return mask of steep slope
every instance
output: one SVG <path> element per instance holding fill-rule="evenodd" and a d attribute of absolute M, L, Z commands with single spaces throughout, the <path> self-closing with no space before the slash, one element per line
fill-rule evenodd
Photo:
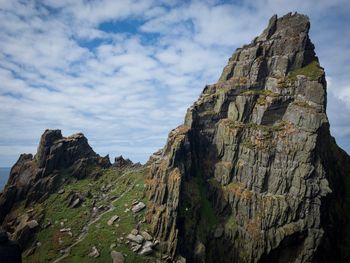
<path fill-rule="evenodd" d="M 348 213 L 341 210 L 349 207 L 349 187 L 350 158 L 336 144 L 329 132 L 329 125 L 326 113 L 326 83 L 324 70 L 320 66 L 308 34 L 310 25 L 308 17 L 298 14 L 288 14 L 280 18 L 273 16 L 264 32 L 249 44 L 237 49 L 224 69 L 218 83 L 206 86 L 198 100 L 188 110 L 184 124 L 170 132 L 167 144 L 161 152 L 152 157 L 153 163 L 147 179 L 149 202 L 147 220 L 153 225 L 153 234 L 161 240 L 161 250 L 174 258 L 181 255 L 191 262 L 299 262 L 326 261 L 332 258 L 338 262 L 348 259 Z"/>
<path fill-rule="evenodd" d="M 0 224 L 13 233 L 14 238 L 18 239 L 23 247 L 26 248 L 30 240 L 31 230 L 36 227 L 37 221 L 24 214 L 20 217 L 16 210 L 18 206 L 22 205 L 27 208 L 36 204 L 44 201 L 62 185 L 84 178 L 88 176 L 95 177 L 101 174 L 100 169 L 111 166 L 108 156 L 103 158 L 96 154 L 89 145 L 87 140 L 82 133 L 75 134 L 69 137 L 63 137 L 60 130 L 46 130 L 42 136 L 38 148 L 37 153 L 34 157 L 30 154 L 22 154 L 14 166 L 12 167 L 9 179 L 2 193 L 0 193 Z M 31 227 L 30 223 L 34 224 Z"/>

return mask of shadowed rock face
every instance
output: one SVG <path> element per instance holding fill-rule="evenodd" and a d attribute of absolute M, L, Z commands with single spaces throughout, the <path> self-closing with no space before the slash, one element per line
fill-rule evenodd
<path fill-rule="evenodd" d="M 350 157 L 338 147 L 329 132 L 329 125 L 326 113 L 326 87 L 325 74 L 319 63 L 308 35 L 310 25 L 307 17 L 299 14 L 289 14 L 280 18 L 273 16 L 264 32 L 250 44 L 236 50 L 225 67 L 218 83 L 206 86 L 198 100 L 188 110 L 184 124 L 170 132 L 167 143 L 161 153 L 154 155 L 150 173 L 147 179 L 149 200 L 147 219 L 153 226 L 153 234 L 161 240 L 161 250 L 174 258 L 180 254 L 192 262 L 325 262 L 333 259 L 334 263 L 349 260 L 346 244 L 346 235 L 349 231 L 349 213 L 339 212 L 346 208 L 350 209 L 348 183 L 350 174 Z"/>
<path fill-rule="evenodd" d="M 46 130 L 42 136 L 35 157 L 30 154 L 22 154 L 11 170 L 8 182 L 3 192 L 0 196 L 0 224 L 2 224 L 6 215 L 8 215 L 14 205 L 24 200 L 26 206 L 44 199 L 50 194 L 57 190 L 62 184 L 71 179 L 80 179 L 93 174 L 91 168 L 95 167 L 104 168 L 110 166 L 110 162 L 108 157 L 101 157 L 93 151 L 84 135 L 80 133 L 67 137 L 63 137 L 60 130 Z"/>

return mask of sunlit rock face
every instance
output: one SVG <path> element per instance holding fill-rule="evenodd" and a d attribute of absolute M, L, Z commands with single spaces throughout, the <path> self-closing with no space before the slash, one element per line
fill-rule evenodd
<path fill-rule="evenodd" d="M 22 154 L 16 163 L 12 168 L 8 181 L 3 192 L 0 197 L 0 224 L 4 224 L 7 215 L 9 218 L 12 207 L 24 201 L 26 207 L 30 206 L 47 198 L 50 194 L 54 192 L 63 184 L 69 183 L 73 179 L 81 179 L 93 174 L 90 168 L 104 168 L 110 166 L 110 162 L 108 157 L 101 157 L 92 150 L 86 138 L 81 132 L 68 137 L 63 137 L 60 130 L 46 130 L 41 137 L 37 152 L 35 156 L 31 154 Z M 96 173 L 99 170 L 95 169 Z"/>
<path fill-rule="evenodd" d="M 332 259 L 336 262 L 345 262 L 350 252 L 344 247 L 350 213 L 342 210 L 350 208 L 348 184 L 350 173 L 350 157 L 336 145 L 329 132 L 329 125 L 326 113 L 326 83 L 324 70 L 320 66 L 308 33 L 310 26 L 308 17 L 300 14 L 288 14 L 280 18 L 273 16 L 264 32 L 249 44 L 237 49 L 230 59 L 219 80 L 216 84 L 206 86 L 199 98 L 187 111 L 184 124 L 170 132 L 168 140 L 163 150 L 152 156 L 151 171 L 147 178 L 149 201 L 147 220 L 152 223 L 154 235 L 161 240 L 160 248 L 174 259 L 182 255 L 190 262 L 326 262 Z"/>

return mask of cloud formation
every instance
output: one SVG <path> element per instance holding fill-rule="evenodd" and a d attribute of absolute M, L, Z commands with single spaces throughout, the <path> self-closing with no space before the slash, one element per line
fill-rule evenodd
<path fill-rule="evenodd" d="M 35 152 L 39 137 L 46 128 L 59 128 L 67 135 L 80 131 L 86 135 L 94 149 L 101 155 L 125 155 L 136 161 L 145 162 L 149 155 L 164 145 L 168 132 L 182 122 L 186 109 L 199 95 L 205 84 L 216 82 L 226 62 L 236 48 L 250 41 L 264 29 L 269 18 L 275 13 L 282 15 L 290 11 L 297 11 L 309 15 L 312 23 L 311 36 L 322 64 L 326 70 L 329 83 L 329 103 L 328 110 L 333 133 L 344 148 L 350 152 L 350 122 L 347 117 L 350 113 L 350 60 L 350 41 L 349 18 L 350 4 L 345 0 L 322 0 L 317 2 L 301 0 L 291 1 L 266 0 L 262 1 L 247 0 L 234 2 L 209 0 L 205 1 L 157 1 L 149 0 L 57 1 L 53 0 L 37 1 L 4 1 L 0 2 L 0 93 L 0 166 L 11 166 L 22 152 Z"/>

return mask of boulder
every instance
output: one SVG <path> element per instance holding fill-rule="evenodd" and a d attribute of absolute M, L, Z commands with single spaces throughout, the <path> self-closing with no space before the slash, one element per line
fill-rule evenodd
<path fill-rule="evenodd" d="M 147 246 L 149 247 L 143 247 L 141 250 L 138 254 L 142 256 L 146 256 L 152 254 L 153 251 L 151 247 Z"/>
<path fill-rule="evenodd" d="M 91 251 L 88 255 L 88 256 L 93 258 L 97 258 L 101 255 L 100 254 L 97 248 L 95 247 L 97 246 L 93 246 L 91 249 Z"/>
<path fill-rule="evenodd" d="M 137 213 L 144 209 L 146 206 L 143 202 L 138 202 L 137 204 L 132 207 L 132 209 L 133 213 Z"/>
<path fill-rule="evenodd" d="M 110 253 L 112 259 L 112 263 L 125 263 L 125 258 L 123 254 L 119 252 L 113 250 L 112 252 L 111 250 L 111 255 Z"/>
<path fill-rule="evenodd" d="M 140 244 L 142 244 L 144 240 L 144 238 L 140 235 L 138 235 L 128 234 L 126 238 L 130 241 L 133 242 Z"/>
<path fill-rule="evenodd" d="M 152 241 L 153 239 L 153 238 L 148 232 L 144 231 L 140 231 L 140 233 L 144 238 L 144 239 L 148 241 Z"/>

